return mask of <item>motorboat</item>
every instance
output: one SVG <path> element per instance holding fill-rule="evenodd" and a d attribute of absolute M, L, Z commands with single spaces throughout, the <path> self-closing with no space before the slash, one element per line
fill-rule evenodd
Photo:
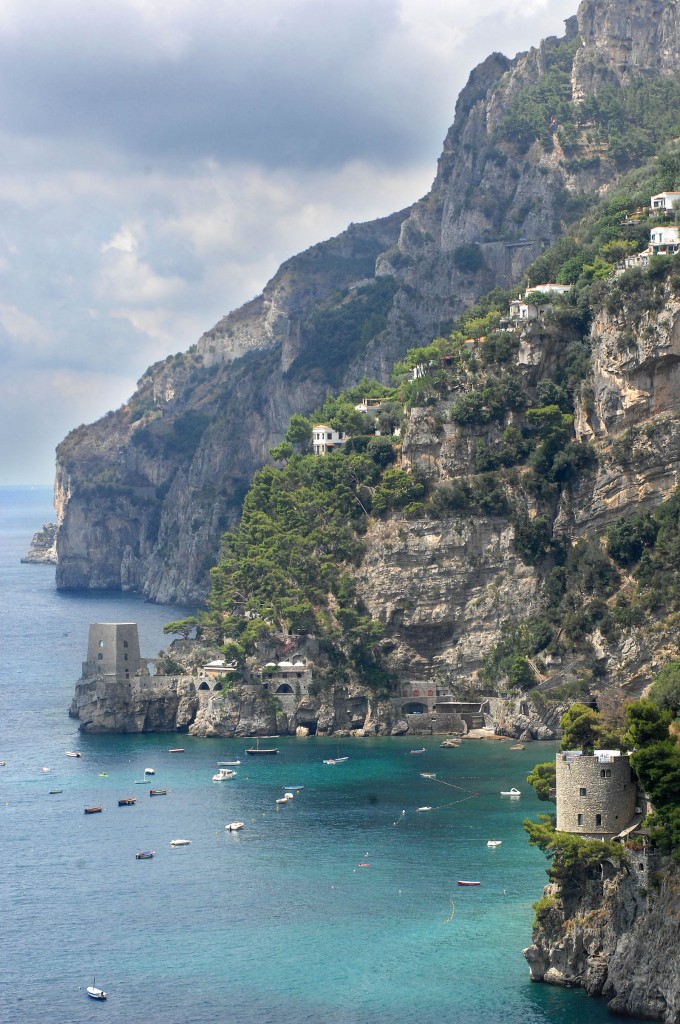
<path fill-rule="evenodd" d="M 504 796 L 517 797 L 521 796 L 521 791 L 514 787 L 507 791 L 501 791 L 500 795 Z"/>
<path fill-rule="evenodd" d="M 118 800 L 118 806 L 130 806 L 136 804 L 138 798 L 131 797 L 126 798 L 122 798 Z"/>
<path fill-rule="evenodd" d="M 230 769 L 226 768 L 221 768 L 217 773 L 212 776 L 212 781 L 217 782 L 226 781 L 234 778 L 237 774 L 236 772 Z"/>
<path fill-rule="evenodd" d="M 167 795 L 168 791 L 167 789 L 152 789 L 148 792 L 151 797 L 163 795 Z"/>
<path fill-rule="evenodd" d="M 287 791 L 285 792 L 284 793 L 284 797 L 289 801 L 294 799 L 294 793 L 292 792 Z"/>
<path fill-rule="evenodd" d="M 436 773 L 420 772 L 420 776 L 424 778 L 431 779 L 435 779 L 436 777 Z"/>
<path fill-rule="evenodd" d="M 243 822 L 236 821 L 226 825 L 225 829 L 231 832 L 234 832 L 242 830 L 244 826 Z"/>
<path fill-rule="evenodd" d="M 420 748 L 418 749 L 414 749 L 410 750 L 410 754 L 422 754 L 426 752 L 426 748 Z"/>
<path fill-rule="evenodd" d="M 156 851 L 142 851 L 135 854 L 135 859 L 139 860 L 152 859 Z"/>
<path fill-rule="evenodd" d="M 51 768 L 49 767 L 41 767 L 40 770 L 41 773 L 49 773 L 51 772 Z"/>
<path fill-rule="evenodd" d="M 69 751 L 65 751 L 67 757 L 78 758 L 82 756 L 80 752 Z"/>
<path fill-rule="evenodd" d="M 462 880 L 458 880 L 457 883 L 459 886 L 468 887 L 475 887 L 480 885 L 480 881 Z"/>
<path fill-rule="evenodd" d="M 226 761 L 220 761 L 216 762 L 218 767 L 231 767 L 240 766 L 241 762 L 240 760 L 230 760 Z"/>
<path fill-rule="evenodd" d="M 184 839 L 175 839 L 170 841 L 170 846 L 175 847 L 186 846 L 191 845 L 191 841 Z"/>
<path fill-rule="evenodd" d="M 155 770 L 152 768 L 145 768 L 144 771 L 144 775 L 147 776 L 151 776 L 155 775 Z"/>
<path fill-rule="evenodd" d="M 493 848 L 500 846 L 502 843 L 502 841 L 494 840 L 491 840 L 487 841 L 487 846 Z"/>
<path fill-rule="evenodd" d="M 63 793 L 63 789 L 51 789 L 49 792 L 50 795 L 54 795 Z"/>
<path fill-rule="evenodd" d="M 101 772 L 97 774 L 101 777 L 104 778 L 104 777 L 108 777 L 108 773 L 106 772 Z"/>
<path fill-rule="evenodd" d="M 93 999 L 101 1001 L 106 1000 L 107 996 L 105 992 L 101 988 L 96 987 L 95 983 L 96 979 L 94 977 L 92 986 L 87 987 L 86 991 L 88 996 Z"/>
<path fill-rule="evenodd" d="M 289 785 L 283 787 L 285 791 L 293 791 L 298 792 L 304 789 L 304 785 Z"/>
<path fill-rule="evenodd" d="M 91 806 L 84 809 L 84 814 L 90 814 L 101 813 L 103 810 L 102 806 Z"/>
<path fill-rule="evenodd" d="M 181 753 L 185 752 L 185 748 L 169 748 L 168 752 L 171 753 Z"/>
<path fill-rule="evenodd" d="M 417 812 L 425 812 L 432 811 L 434 807 L 430 806 L 422 806 L 417 808 L 416 809 Z"/>
<path fill-rule="evenodd" d="M 285 796 L 284 797 L 276 799 L 276 803 L 277 805 L 282 804 L 287 804 L 288 802 L 288 798 L 289 797 Z"/>

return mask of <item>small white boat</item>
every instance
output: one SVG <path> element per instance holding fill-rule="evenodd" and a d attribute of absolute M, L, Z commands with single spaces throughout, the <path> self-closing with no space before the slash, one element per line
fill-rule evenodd
<path fill-rule="evenodd" d="M 240 766 L 241 762 L 240 760 L 230 760 L 226 761 L 220 761 L 216 762 L 218 767 L 227 767 Z"/>
<path fill-rule="evenodd" d="M 67 757 L 78 758 L 82 756 L 80 752 L 69 751 L 65 751 Z"/>
<path fill-rule="evenodd" d="M 430 806 L 421 806 L 416 809 L 417 812 L 425 812 L 432 811 L 434 807 Z"/>
<path fill-rule="evenodd" d="M 436 773 L 420 772 L 420 776 L 429 779 L 435 779 L 436 777 Z"/>
<path fill-rule="evenodd" d="M 244 826 L 243 822 L 236 821 L 226 825 L 225 829 L 231 832 L 242 830 Z"/>
<path fill-rule="evenodd" d="M 147 776 L 151 776 L 155 775 L 155 770 L 152 768 L 145 768 L 144 771 L 144 775 Z"/>
<path fill-rule="evenodd" d="M 218 782 L 225 781 L 232 779 L 236 777 L 237 773 L 231 769 L 225 768 L 221 768 L 216 774 L 212 776 L 212 781 Z"/>
<path fill-rule="evenodd" d="M 514 787 L 508 791 L 501 791 L 500 795 L 504 796 L 517 797 L 521 796 L 521 791 L 520 791 Z"/>
<path fill-rule="evenodd" d="M 87 987 L 86 991 L 88 996 L 93 999 L 102 1001 L 106 1000 L 107 996 L 105 992 L 100 988 L 96 987 L 95 983 L 96 979 L 94 977 L 92 986 Z"/>
<path fill-rule="evenodd" d="M 289 791 L 285 791 L 287 792 L 284 792 L 284 798 L 289 801 L 294 799 L 294 793 Z"/>
<path fill-rule="evenodd" d="M 287 804 L 288 802 L 288 798 L 289 797 L 285 796 L 284 797 L 276 799 L 276 804 Z"/>
<path fill-rule="evenodd" d="M 51 772 L 51 768 L 49 767 L 41 767 L 40 770 L 41 773 L 49 773 Z"/>
<path fill-rule="evenodd" d="M 170 841 L 170 845 L 173 847 L 177 847 L 191 845 L 191 841 L 184 839 L 175 839 Z"/>
<path fill-rule="evenodd" d="M 493 848 L 500 846 L 502 843 L 502 841 L 494 840 L 491 840 L 487 841 L 487 846 Z"/>

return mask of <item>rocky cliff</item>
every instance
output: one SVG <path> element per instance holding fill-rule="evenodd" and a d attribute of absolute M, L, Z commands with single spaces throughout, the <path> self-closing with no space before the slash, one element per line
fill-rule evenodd
<path fill-rule="evenodd" d="M 610 1011 L 628 1016 L 662 1020 L 668 1024 L 676 1024 L 680 1019 L 680 964 L 678 959 L 677 924 L 680 913 L 680 874 L 677 865 L 650 860 L 643 850 L 630 848 L 628 854 L 628 864 L 618 871 L 606 863 L 605 877 L 592 878 L 577 894 L 563 895 L 553 883 L 546 887 L 544 898 L 539 905 L 531 945 L 524 951 L 533 980 L 558 985 L 582 987 L 591 995 L 607 998 Z"/>
<path fill-rule="evenodd" d="M 56 564 L 57 559 L 56 552 L 56 542 L 57 524 L 50 522 L 43 525 L 41 530 L 37 531 L 34 535 L 31 542 L 30 548 L 26 555 L 21 560 L 22 563 L 42 564 Z"/>
<path fill-rule="evenodd" d="M 495 285 L 510 286 L 580 211 L 584 198 L 607 187 L 621 171 L 605 145 L 584 128 L 571 133 L 568 152 L 549 118 L 539 141 L 517 135 L 516 114 L 521 97 L 540 97 L 545 83 L 562 73 L 568 90 L 581 100 L 611 81 L 625 85 L 636 73 L 651 74 L 662 52 L 661 73 L 677 68 L 676 5 L 660 3 L 653 31 L 632 0 L 583 3 L 563 40 L 551 39 L 512 60 L 495 53 L 475 69 L 459 98 L 431 191 L 410 209 L 371 224 L 357 225 L 285 263 L 260 296 L 220 321 L 187 352 L 149 368 L 128 404 L 92 425 L 74 430 L 58 448 L 56 484 L 58 587 L 136 589 L 155 601 L 186 603 L 205 599 L 209 567 L 215 561 L 221 532 L 237 520 L 242 496 L 255 468 L 267 460 L 269 448 L 280 440 L 291 413 L 312 411 L 329 389 L 352 383 L 365 374 L 386 380 L 396 357 L 441 332 L 481 294 Z"/>

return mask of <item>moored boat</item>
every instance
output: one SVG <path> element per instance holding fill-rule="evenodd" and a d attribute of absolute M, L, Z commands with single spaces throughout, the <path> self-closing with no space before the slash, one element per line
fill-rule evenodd
<path fill-rule="evenodd" d="M 165 795 L 168 793 L 168 789 L 151 789 L 148 794 L 152 797 L 156 796 Z"/>
<path fill-rule="evenodd" d="M 236 772 L 230 769 L 226 768 L 221 768 L 217 773 L 212 776 L 212 781 L 217 782 L 225 781 L 233 779 L 237 774 Z"/>
<path fill-rule="evenodd" d="M 488 841 L 487 842 L 487 846 L 493 848 L 498 847 L 498 846 L 502 845 L 502 841 L 494 840 L 490 840 Z"/>
<path fill-rule="evenodd" d="M 88 996 L 93 999 L 101 1001 L 106 1000 L 107 996 L 105 992 L 101 989 L 97 987 L 95 983 L 96 979 L 94 977 L 92 986 L 87 987 L 86 991 Z"/>
<path fill-rule="evenodd" d="M 225 761 L 220 761 L 216 762 L 218 767 L 225 767 L 240 766 L 241 762 L 240 760 L 229 760 Z"/>
<path fill-rule="evenodd" d="M 152 859 L 156 851 L 142 851 L 135 854 L 135 859 L 139 860 Z"/>
<path fill-rule="evenodd" d="M 504 796 L 519 797 L 522 793 L 516 788 L 514 787 L 507 791 L 500 791 L 500 795 Z"/>
<path fill-rule="evenodd" d="M 131 797 L 126 798 L 122 798 L 118 800 L 118 806 L 129 806 L 133 805 L 137 802 L 137 798 Z"/>
<path fill-rule="evenodd" d="M 54 795 L 63 793 L 63 789 L 52 789 L 48 791 L 50 795 Z"/>
<path fill-rule="evenodd" d="M 480 885 L 480 881 L 462 880 L 458 880 L 457 883 L 459 886 L 468 887 L 476 887 Z"/>
<path fill-rule="evenodd" d="M 84 808 L 84 813 L 87 814 L 101 813 L 103 810 L 102 806 L 93 806 Z"/>
<path fill-rule="evenodd" d="M 155 770 L 152 768 L 145 768 L 144 771 L 144 775 L 147 776 L 151 776 L 155 775 Z"/>
<path fill-rule="evenodd" d="M 426 752 L 426 748 L 422 748 L 414 749 L 410 750 L 410 754 L 422 754 Z"/>
<path fill-rule="evenodd" d="M 427 806 L 423 806 L 416 808 L 417 813 L 418 812 L 424 812 L 433 811 L 433 806 L 429 806 L 425 805 Z"/>
<path fill-rule="evenodd" d="M 67 757 L 78 758 L 82 756 L 80 752 L 70 751 L 66 751 L 65 753 Z"/>
<path fill-rule="evenodd" d="M 246 754 L 251 755 L 275 755 L 279 753 L 278 748 L 269 748 L 259 747 L 259 737 L 256 741 L 256 748 L 246 748 Z"/>
<path fill-rule="evenodd" d="M 171 753 L 181 753 L 185 752 L 185 748 L 169 748 L 168 752 Z"/>
<path fill-rule="evenodd" d="M 243 822 L 236 821 L 230 823 L 225 826 L 225 829 L 231 832 L 242 830 L 244 826 Z"/>
<path fill-rule="evenodd" d="M 184 839 L 175 839 L 170 841 L 170 845 L 173 847 L 177 847 L 191 845 L 191 841 Z"/>

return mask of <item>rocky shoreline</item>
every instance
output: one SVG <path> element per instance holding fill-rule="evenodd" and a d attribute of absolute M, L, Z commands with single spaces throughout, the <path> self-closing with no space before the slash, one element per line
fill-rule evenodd
<path fill-rule="evenodd" d="M 57 565 L 56 540 L 58 527 L 57 523 L 48 522 L 38 531 L 33 536 L 29 550 L 25 556 L 21 559 L 21 563 L 35 564 Z"/>
<path fill-rule="evenodd" d="M 607 998 L 610 1012 L 631 1016 L 660 1020 L 667 1024 L 677 1024 L 680 1020 L 680 965 L 678 961 L 678 921 L 680 917 L 680 866 L 669 859 L 657 859 L 643 847 L 636 849 L 630 846 L 627 863 L 619 869 L 605 862 L 604 877 L 592 877 L 578 894 L 563 894 L 555 884 L 548 885 L 539 904 L 531 945 L 523 951 L 533 980 L 555 985 L 584 988 L 588 995 Z"/>

